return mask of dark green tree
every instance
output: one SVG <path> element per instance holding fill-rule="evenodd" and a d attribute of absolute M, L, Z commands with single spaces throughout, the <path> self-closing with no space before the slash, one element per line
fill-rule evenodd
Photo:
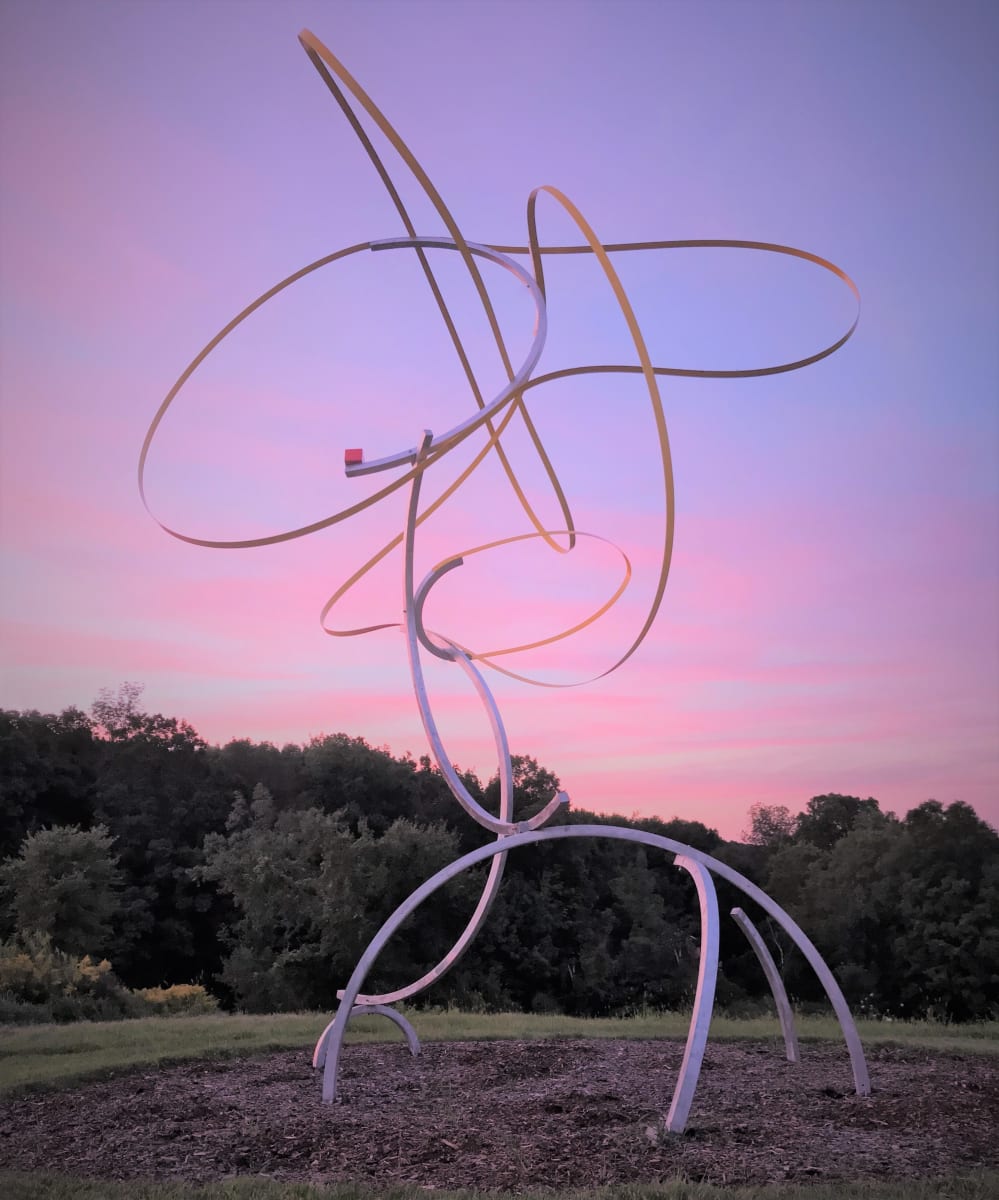
<path fill-rule="evenodd" d="M 16 854 L 25 836 L 42 828 L 71 823 L 87 829 L 93 822 L 98 756 L 87 715 L 71 707 L 58 715 L 30 712 L 0 711 L 0 858 Z"/>
<path fill-rule="evenodd" d="M 897 908 L 894 936 L 894 965 L 888 1002 L 901 1015 L 929 1015 L 953 1021 L 980 1020 L 995 1012 L 999 1001 L 999 835 L 967 805 L 957 801 L 946 807 L 932 800 L 909 812 L 903 823 L 903 836 L 894 861 L 887 865 Z"/>
<path fill-rule="evenodd" d="M 743 841 L 749 844 L 770 849 L 777 849 L 791 841 L 795 834 L 798 822 L 785 805 L 766 805 L 758 803 L 751 806 L 749 813 L 750 821 L 750 829 L 743 832 Z"/>
<path fill-rule="evenodd" d="M 95 815 L 114 835 L 125 879 L 114 964 L 122 979 L 132 987 L 191 981 L 219 966 L 217 931 L 224 915 L 213 888 L 196 884 L 191 872 L 201 861 L 204 835 L 223 828 L 232 793 L 214 755 L 188 722 L 159 714 L 142 713 L 138 708 L 140 685 L 125 684 L 115 696 L 105 690 L 92 707 L 98 746 L 98 781 L 95 787 Z"/>
<path fill-rule="evenodd" d="M 795 834 L 796 840 L 814 845 L 822 850 L 828 850 L 853 829 L 862 813 L 882 816 L 878 802 L 873 798 L 862 799 L 855 797 L 832 793 L 811 798 L 804 812 L 799 815 Z"/>
<path fill-rule="evenodd" d="M 105 956 L 112 948 L 112 923 L 120 904 L 121 874 L 114 848 L 114 838 L 103 825 L 87 831 L 74 826 L 61 826 L 28 834 L 17 857 L 6 859 L 0 867 L 0 886 L 9 896 L 14 932 L 23 938 L 46 936 L 57 949 L 76 956 Z"/>
<path fill-rule="evenodd" d="M 523 755 L 511 755 L 511 761 L 514 790 L 514 814 L 517 821 L 528 820 L 542 810 L 560 790 L 561 784 L 557 775 L 540 765 L 535 758 Z M 485 808 L 498 815 L 499 809 L 500 786 L 498 773 L 490 781 L 485 790 L 484 797 Z"/>
<path fill-rule="evenodd" d="M 268 791 L 258 786 L 249 805 L 237 795 L 226 834 L 209 834 L 204 841 L 205 862 L 194 874 L 217 885 L 232 901 L 235 913 L 226 937 L 229 949 L 221 975 L 240 1006 L 257 1012 L 301 1008 L 336 1008 L 335 991 L 343 986 L 378 926 L 416 886 L 456 856 L 455 836 L 439 826 L 425 828 L 400 818 L 378 838 L 363 823 L 355 833 L 345 813 L 326 813 L 314 808 L 277 812 Z M 396 987 L 418 977 L 446 951 L 460 927 L 455 914 L 441 913 L 430 908 L 412 919 L 420 936 L 406 938 L 404 929 L 382 957 L 367 987 Z"/>

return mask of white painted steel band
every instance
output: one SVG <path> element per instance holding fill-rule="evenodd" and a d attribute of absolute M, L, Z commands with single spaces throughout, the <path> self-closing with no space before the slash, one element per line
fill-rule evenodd
<path fill-rule="evenodd" d="M 813 943 L 787 913 L 758 887 L 725 863 L 672 839 L 638 830 L 612 826 L 579 825 L 557 827 L 515 834 L 470 852 L 441 870 L 413 892 L 384 923 L 372 939 L 358 963 L 343 993 L 344 998 L 336 1017 L 318 1041 L 313 1061 L 316 1066 L 324 1065 L 323 1100 L 329 1102 L 335 1099 L 339 1058 L 350 1010 L 368 973 L 387 942 L 406 918 L 443 885 L 467 869 L 496 855 L 522 846 L 574 837 L 589 837 L 632 842 L 678 854 L 703 866 L 740 889 L 783 927 L 804 955 L 825 989 L 844 1034 L 857 1094 L 863 1096 L 870 1095 L 870 1079 L 861 1043 L 849 1008 L 838 984 Z"/>
<path fill-rule="evenodd" d="M 697 890 L 701 922 L 698 975 L 693 1009 L 682 1061 L 665 1124 L 667 1131 L 680 1134 L 684 1130 L 698 1082 L 713 1012 L 718 967 L 720 923 L 716 891 L 709 872 L 701 863 L 679 854 L 674 865 L 691 873 Z"/>
<path fill-rule="evenodd" d="M 742 909 L 737 907 L 731 910 L 731 914 L 751 945 L 762 967 L 772 993 L 780 1022 L 785 1045 L 786 1058 L 789 1062 L 796 1063 L 800 1061 L 800 1055 L 793 1014 L 783 982 L 776 964 L 757 927 Z"/>
<path fill-rule="evenodd" d="M 508 256 L 479 243 L 465 242 L 466 247 L 473 255 L 484 258 L 506 269 L 528 288 L 535 305 L 535 321 L 531 346 L 524 362 L 506 386 L 488 403 L 445 433 L 434 438 L 426 452 L 444 452 L 499 412 L 523 388 L 540 358 L 547 335 L 547 311 L 544 297 L 531 274 Z M 429 248 L 461 250 L 456 240 L 446 237 L 413 237 L 384 239 L 368 243 L 372 251 L 407 248 L 424 249 Z M 411 448 L 376 460 L 345 466 L 345 472 L 350 477 L 374 473 L 389 469 L 414 465 L 418 450 Z"/>

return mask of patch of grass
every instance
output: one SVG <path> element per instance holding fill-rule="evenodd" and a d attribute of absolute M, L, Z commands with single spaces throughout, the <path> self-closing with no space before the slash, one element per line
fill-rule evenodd
<path fill-rule="evenodd" d="M 59 1086 L 125 1069 L 150 1066 L 193 1058 L 225 1057 L 307 1046 L 316 1040 L 325 1023 L 318 1014 L 287 1014 L 279 1016 L 204 1016 L 185 1018 L 153 1017 L 112 1022 L 8 1027 L 0 1029 L 0 1093 L 38 1087 Z"/>
<path fill-rule="evenodd" d="M 196 1058 L 220 1058 L 294 1048 L 309 1054 L 329 1015 L 314 1014 L 208 1015 L 183 1018 L 148 1017 L 136 1020 L 66 1025 L 0 1027 L 0 1094 L 42 1087 L 62 1086 L 124 1070 Z M 685 1038 L 690 1017 L 680 1013 L 650 1013 L 622 1019 L 587 1019 L 531 1014 L 472 1014 L 450 1010 L 408 1013 L 422 1041 L 553 1038 Z M 866 1046 L 888 1042 L 957 1052 L 999 1054 L 999 1021 L 972 1026 L 947 1026 L 926 1022 L 860 1021 L 859 1029 Z M 712 1040 L 752 1039 L 781 1042 L 776 1019 L 758 1018 L 741 1020 L 719 1016 L 711 1023 Z M 351 1043 L 397 1040 L 400 1032 L 383 1018 L 371 1017 L 354 1021 L 347 1038 Z M 841 1039 L 834 1017 L 800 1016 L 797 1020 L 799 1037 L 804 1041 Z"/>
<path fill-rule="evenodd" d="M 557 1037 L 650 1039 L 687 1037 L 690 1013 L 652 1011 L 626 1018 L 579 1018 L 556 1015 L 512 1013 L 478 1014 L 449 1010 L 407 1013 L 422 1040 L 486 1040 L 496 1038 L 532 1039 Z M 965 1025 L 949 1025 L 928 1021 L 889 1021 L 857 1020 L 858 1031 L 865 1045 L 896 1043 L 975 1053 L 999 1054 L 999 1021 Z M 776 1017 L 732 1018 L 717 1014 L 711 1022 L 710 1037 L 716 1040 L 782 1040 Z M 796 1014 L 796 1027 L 800 1041 L 843 1040 L 839 1024 L 833 1015 Z"/>
<path fill-rule="evenodd" d="M 324 1187 L 276 1182 L 264 1179 L 232 1179 L 199 1187 L 177 1183 L 126 1182 L 118 1183 L 78 1179 L 51 1174 L 0 1173 L 0 1193 L 9 1200 L 245 1200 L 426 1200 L 426 1189 L 397 1187 L 381 1191 L 359 1184 L 338 1184 Z M 624 1185 L 585 1191 L 559 1192 L 559 1200 L 946 1200 L 993 1200 L 999 1192 L 999 1173 L 990 1172 L 945 1179 L 901 1182 L 859 1181 L 849 1183 L 739 1187 L 721 1187 L 678 1179 L 657 1184 Z M 436 1200 L 496 1200 L 507 1193 L 464 1191 L 434 1191 Z M 551 1193 L 518 1193 L 520 1200 L 551 1200 Z"/>

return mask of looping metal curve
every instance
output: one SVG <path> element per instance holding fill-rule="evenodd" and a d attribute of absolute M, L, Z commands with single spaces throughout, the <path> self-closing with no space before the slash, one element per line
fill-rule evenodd
<path fill-rule="evenodd" d="M 306 536 L 350 519 L 412 482 L 417 472 L 410 449 L 349 469 L 349 475 L 403 468 L 400 474 L 367 498 L 296 528 L 239 539 L 197 537 L 172 526 L 154 514 L 147 495 L 146 469 L 153 442 L 169 407 L 203 361 L 249 316 L 288 287 L 321 268 L 364 251 L 410 250 L 416 255 L 449 334 L 477 407 L 474 413 L 431 443 L 422 470 L 431 469 L 480 428 L 488 432 L 487 442 L 454 481 L 416 519 L 420 525 L 454 495 L 491 452 L 497 454 L 512 490 L 535 532 L 475 547 L 470 554 L 531 536 L 541 538 L 556 553 L 566 553 L 576 545 L 578 534 L 565 492 L 527 408 L 525 396 L 547 382 L 590 374 L 642 374 L 648 391 L 662 468 L 663 524 L 662 549 L 652 599 L 627 647 L 604 669 L 588 679 L 569 683 L 541 680 L 500 665 L 496 660 L 564 640 L 600 619 L 623 595 L 624 586 L 592 616 L 547 638 L 503 648 L 482 651 L 461 647 L 470 659 L 519 681 L 549 688 L 572 687 L 612 673 L 635 653 L 649 632 L 661 604 L 669 573 L 675 526 L 674 483 L 667 428 L 656 377 L 749 378 L 801 369 L 834 353 L 852 336 L 859 319 L 859 291 L 848 274 L 829 260 L 805 250 L 776 243 L 727 239 L 664 240 L 618 243 L 601 241 L 573 202 L 554 186 L 537 187 L 527 199 L 527 245 L 502 245 L 468 241 L 427 174 L 391 123 L 339 60 L 308 30 L 299 35 L 306 53 L 360 141 L 392 201 L 407 233 L 403 236 L 375 239 L 338 250 L 297 270 L 253 300 L 204 347 L 182 373 L 158 409 L 145 436 L 138 462 L 138 485 L 143 504 L 167 534 L 189 544 L 218 549 L 239 549 L 272 545 Z M 847 286 L 857 301 L 857 315 L 848 329 L 830 345 L 791 361 L 768 366 L 726 370 L 661 365 L 651 361 L 635 312 L 610 258 L 617 253 L 702 248 L 751 250 L 799 258 L 833 274 Z M 543 263 L 546 256 L 589 254 L 596 258 L 629 330 L 638 363 L 580 364 L 541 374 L 535 374 L 545 340 L 548 307 Z M 428 250 L 459 252 L 478 295 L 509 382 L 491 400 L 485 398 L 431 266 Z M 529 355 L 517 370 L 511 360 L 477 260 L 485 261 L 509 271 L 528 288 L 535 305 L 535 330 Z M 516 418 L 521 419 L 562 512 L 564 523 L 558 532 L 543 524 L 525 494 L 501 438 Z M 443 236 L 419 236 L 400 195 L 358 114 L 372 121 L 436 210 L 448 233 Z M 352 628 L 335 628 L 326 621 L 332 611 L 377 564 L 401 544 L 401 534 L 384 545 L 338 587 L 321 609 L 320 624 L 329 636 L 351 637 L 397 626 L 397 621 L 381 621 Z M 555 201 L 572 220 L 585 240 L 578 244 L 545 246 L 538 235 L 537 204 L 543 194 Z M 515 256 L 529 256 L 533 274 L 516 263 Z"/>

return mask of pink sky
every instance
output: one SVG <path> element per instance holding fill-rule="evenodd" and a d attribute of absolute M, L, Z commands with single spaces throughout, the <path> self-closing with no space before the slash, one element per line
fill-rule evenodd
<path fill-rule="evenodd" d="M 168 539 L 143 513 L 134 484 L 139 445 L 156 408 L 191 356 L 255 295 L 300 266 L 340 247 L 402 232 L 371 167 L 296 41 L 307 25 L 347 64 L 408 141 L 471 240 L 522 244 L 528 191 L 547 182 L 567 192 L 606 241 L 709 237 L 785 242 L 830 258 L 856 278 L 864 300 L 859 332 L 838 354 L 802 372 L 748 381 L 663 380 L 677 479 L 677 546 L 664 604 L 649 639 L 619 673 L 577 690 L 539 690 L 490 676 L 514 748 L 555 770 L 579 807 L 700 820 L 738 837 L 756 801 L 799 808 L 827 790 L 873 796 L 898 813 L 928 798 L 965 801 L 999 824 L 999 285 L 999 94 L 992 63 L 999 28 L 991 5 L 714 3 L 302 3 L 192 4 L 7 5 L 2 14 L 0 425 L 0 703 L 11 708 L 89 707 L 99 688 L 140 680 L 148 709 L 187 718 L 211 742 L 246 736 L 281 743 L 339 730 L 417 757 L 426 750 L 398 632 L 345 641 L 323 636 L 316 616 L 333 588 L 402 526 L 402 492 L 353 522 L 285 546 L 237 552 L 200 549 Z M 473 404 L 410 259 L 402 253 L 358 256 L 307 279 L 251 318 L 183 391 L 150 460 L 150 496 L 163 518 L 203 537 L 250 537 L 323 517 L 372 486 L 342 478 L 343 448 L 358 445 L 376 457 L 461 420 Z M 596 675 L 625 647 L 653 584 L 662 526 L 649 409 L 639 381 L 610 376 L 539 388 L 530 404 L 582 528 L 618 543 L 635 564 L 635 586 L 596 630 L 511 666 L 557 678 Z M 850 295 L 813 267 L 739 252 L 683 251 L 618 261 L 657 364 L 748 367 L 806 354 L 834 340 L 851 320 Z M 481 647 L 551 632 L 595 607 L 618 583 L 618 558 L 595 542 L 564 559 L 530 542 L 472 561 L 439 585 L 427 612 L 435 627 Z M 579 259 L 549 268 L 550 339 L 540 368 L 635 357 L 595 261 Z M 529 527 L 492 463 L 427 528 L 419 546 L 425 568 L 446 554 Z M 487 722 L 460 674 L 433 664 L 428 677 L 450 757 L 486 778 L 495 770 Z M 400 559 L 392 556 L 345 605 L 344 620 L 395 620 L 400 608 Z M 515 358 L 529 345 L 531 311 L 521 291 L 489 274 Z M 558 511 L 521 439 L 509 446 L 546 521 Z M 478 328 L 463 315 L 486 390 L 503 381 Z M 542 240 L 577 240 L 553 203 L 539 209 Z M 456 312 L 471 312 L 456 263 L 439 267 Z M 441 233 L 439 218 L 413 200 L 420 229 Z M 458 470 L 450 459 L 426 485 L 433 496 Z"/>

